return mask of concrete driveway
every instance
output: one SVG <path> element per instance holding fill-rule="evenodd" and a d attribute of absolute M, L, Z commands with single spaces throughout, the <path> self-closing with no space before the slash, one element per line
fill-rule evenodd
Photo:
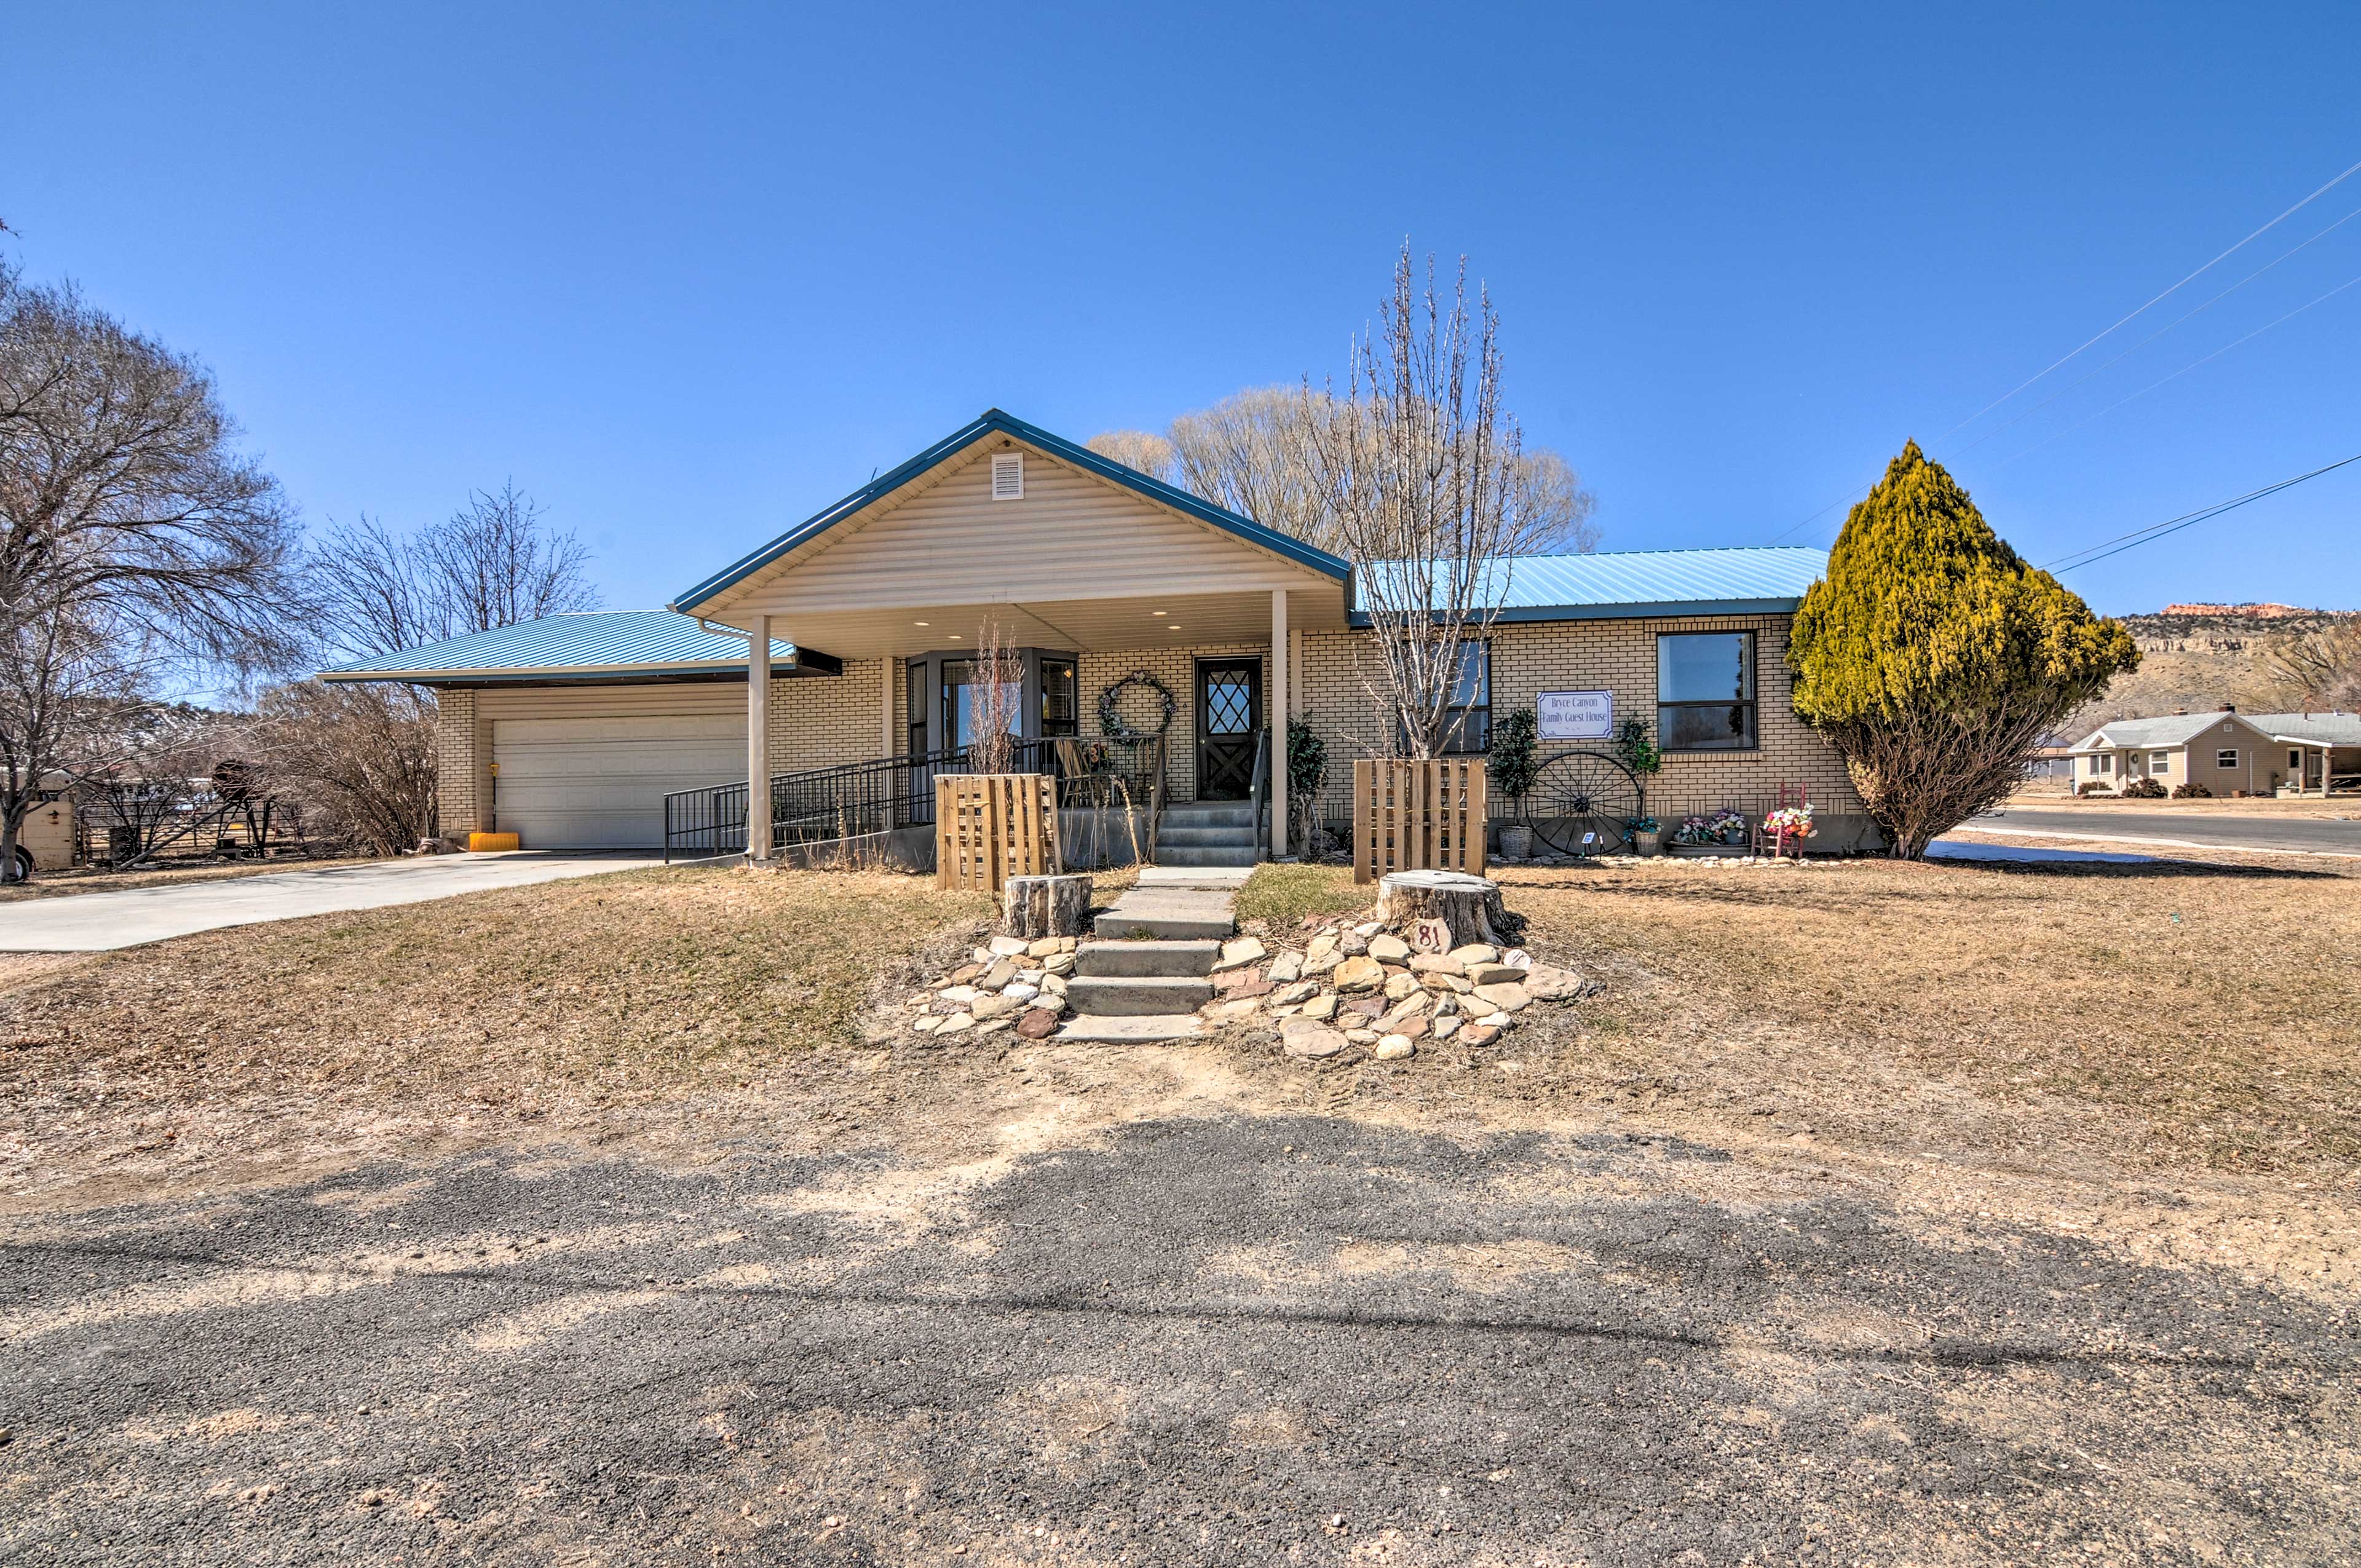
<path fill-rule="evenodd" d="M 2356 804 L 2355 819 L 2125 810 L 2111 807 L 2048 809 L 2006 807 L 1973 820 L 1969 826 L 1992 831 L 2185 847 L 2214 848 L 2264 851 L 2290 851 L 2361 856 L 2361 804 Z"/>
<path fill-rule="evenodd" d="M 47 897 L 0 905 L 0 952 L 103 951 L 137 946 L 217 928 L 438 899 L 473 892 L 598 874 L 660 863 L 660 857 L 638 853 L 519 851 L 506 854 L 435 856 L 265 874 L 248 877 Z"/>

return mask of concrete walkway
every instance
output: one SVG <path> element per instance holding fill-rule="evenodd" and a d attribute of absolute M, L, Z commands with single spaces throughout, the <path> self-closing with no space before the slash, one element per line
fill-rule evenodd
<path fill-rule="evenodd" d="M 611 872 L 661 862 L 646 855 L 521 851 L 507 854 L 434 856 L 201 882 L 42 897 L 0 905 L 0 952 L 103 951 L 132 947 L 217 928 L 438 899 L 472 892 Z"/>

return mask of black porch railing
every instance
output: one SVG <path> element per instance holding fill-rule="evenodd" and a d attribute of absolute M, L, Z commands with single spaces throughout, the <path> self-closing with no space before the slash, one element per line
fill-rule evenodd
<path fill-rule="evenodd" d="M 968 748 L 954 748 L 776 775 L 770 780 L 773 850 L 794 844 L 845 840 L 934 822 L 936 777 L 972 772 Z M 1166 742 L 1159 737 L 1136 741 L 1052 737 L 1016 740 L 1008 772 L 1052 774 L 1056 779 L 1060 807 L 1133 806 L 1157 812 L 1161 806 Z M 742 783 L 668 794 L 663 798 L 665 859 L 742 853 L 747 850 L 747 788 Z"/>

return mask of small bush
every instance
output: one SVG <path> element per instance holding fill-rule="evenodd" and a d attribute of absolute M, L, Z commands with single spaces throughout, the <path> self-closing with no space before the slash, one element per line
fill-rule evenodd
<path fill-rule="evenodd" d="M 2084 783 L 2077 788 L 2076 795 L 2082 796 L 2088 796 L 2113 794 L 2112 784 L 2103 780 L 2092 780 Z"/>
<path fill-rule="evenodd" d="M 2175 786 L 2170 793 L 2173 798 L 2213 798 L 2213 793 L 2209 787 L 2199 783 L 2190 782 Z"/>
<path fill-rule="evenodd" d="M 2126 784 L 2121 793 L 2125 798 L 2158 799 L 2167 797 L 2168 790 L 2162 783 L 2153 778 L 2143 778 Z"/>

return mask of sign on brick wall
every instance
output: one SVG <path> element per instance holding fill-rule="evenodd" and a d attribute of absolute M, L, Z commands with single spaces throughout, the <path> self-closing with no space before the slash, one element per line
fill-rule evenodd
<path fill-rule="evenodd" d="M 1548 740 L 1605 739 L 1611 736 L 1613 728 L 1613 699 L 1611 691 L 1545 691 L 1538 694 L 1536 706 L 1539 737 Z"/>

